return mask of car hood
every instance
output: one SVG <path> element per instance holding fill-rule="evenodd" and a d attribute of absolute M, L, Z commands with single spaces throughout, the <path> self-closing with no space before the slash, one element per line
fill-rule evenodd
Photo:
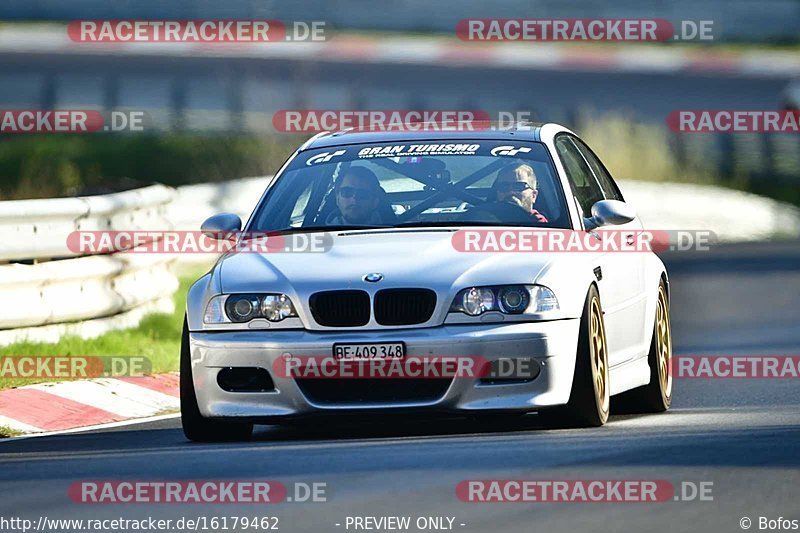
<path fill-rule="evenodd" d="M 441 293 L 455 291 L 468 286 L 519 283 L 532 283 L 555 258 L 554 253 L 467 253 L 458 251 L 452 246 L 453 229 L 427 230 L 410 229 L 339 232 L 332 234 L 332 243 L 328 251 L 313 253 L 240 253 L 226 256 L 221 263 L 220 284 L 223 293 L 258 292 L 281 292 L 303 296 L 322 290 L 357 288 L 366 290 L 396 287 L 427 287 Z M 381 273 L 384 279 L 377 283 L 366 283 L 363 278 L 369 273 Z"/>

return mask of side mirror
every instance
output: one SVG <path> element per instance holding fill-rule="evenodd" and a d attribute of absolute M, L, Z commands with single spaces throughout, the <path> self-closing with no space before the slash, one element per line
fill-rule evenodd
<path fill-rule="evenodd" d="M 220 213 L 209 218 L 201 225 L 201 232 L 208 237 L 217 240 L 229 238 L 230 234 L 239 232 L 242 227 L 242 221 L 238 215 L 230 213 Z"/>
<path fill-rule="evenodd" d="M 597 202 L 592 206 L 591 211 L 592 217 L 584 220 L 587 231 L 603 226 L 612 225 L 621 225 L 630 222 L 636 218 L 635 210 L 630 206 L 624 202 L 616 200 L 602 200 Z"/>

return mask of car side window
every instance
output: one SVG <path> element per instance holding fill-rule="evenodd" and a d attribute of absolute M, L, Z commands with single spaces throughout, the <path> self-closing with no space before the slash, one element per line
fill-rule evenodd
<path fill-rule="evenodd" d="M 591 168 L 603 191 L 605 199 L 618 200 L 623 202 L 623 198 L 618 188 L 608 172 L 597 156 L 579 139 L 573 139 L 573 141 Z"/>
<path fill-rule="evenodd" d="M 597 202 L 605 199 L 603 191 L 594 176 L 590 168 L 581 154 L 568 136 L 558 136 L 555 142 L 556 150 L 565 168 L 567 176 L 574 194 L 586 218 L 591 217 L 591 208 Z"/>

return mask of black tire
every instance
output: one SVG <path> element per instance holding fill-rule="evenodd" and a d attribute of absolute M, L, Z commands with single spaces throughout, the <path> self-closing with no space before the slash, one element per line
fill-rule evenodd
<path fill-rule="evenodd" d="M 662 278 L 659 287 L 658 299 L 653 333 L 648 356 L 648 362 L 650 369 L 650 381 L 648 385 L 642 386 L 619 395 L 614 398 L 613 407 L 615 413 L 626 414 L 664 413 L 671 406 L 672 396 L 672 377 L 670 369 L 670 363 L 672 355 L 672 341 L 669 300 L 665 283 Z M 666 350 L 667 356 L 665 365 L 660 358 L 662 349 Z M 659 325 L 659 320 L 662 313 L 665 319 L 665 323 Z"/>
<path fill-rule="evenodd" d="M 192 376 L 190 354 L 188 325 L 184 319 L 180 359 L 180 384 L 181 418 L 183 432 L 187 439 L 198 442 L 215 442 L 247 440 L 252 436 L 253 423 L 209 419 L 202 416 L 198 407 Z"/>
<path fill-rule="evenodd" d="M 609 417 L 610 405 L 607 344 L 605 342 L 605 331 L 599 293 L 593 284 L 587 294 L 580 323 L 574 376 L 569 400 L 566 405 L 541 411 L 538 416 L 546 426 L 556 428 L 597 427 L 604 425 Z M 592 339 L 591 322 L 593 312 L 598 322 L 599 331 L 595 333 L 601 336 L 604 351 L 602 368 L 598 369 L 590 344 Z M 604 374 L 602 389 L 597 379 L 598 373 Z"/>

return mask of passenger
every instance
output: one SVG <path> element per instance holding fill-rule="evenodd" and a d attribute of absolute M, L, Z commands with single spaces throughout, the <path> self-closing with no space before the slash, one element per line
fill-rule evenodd
<path fill-rule="evenodd" d="M 493 185 L 493 190 L 495 194 L 495 203 L 509 203 L 519 206 L 542 223 L 548 223 L 548 218 L 533 207 L 538 195 L 538 180 L 531 166 L 524 164 L 511 164 L 500 169 L 497 174 L 497 178 Z"/>

